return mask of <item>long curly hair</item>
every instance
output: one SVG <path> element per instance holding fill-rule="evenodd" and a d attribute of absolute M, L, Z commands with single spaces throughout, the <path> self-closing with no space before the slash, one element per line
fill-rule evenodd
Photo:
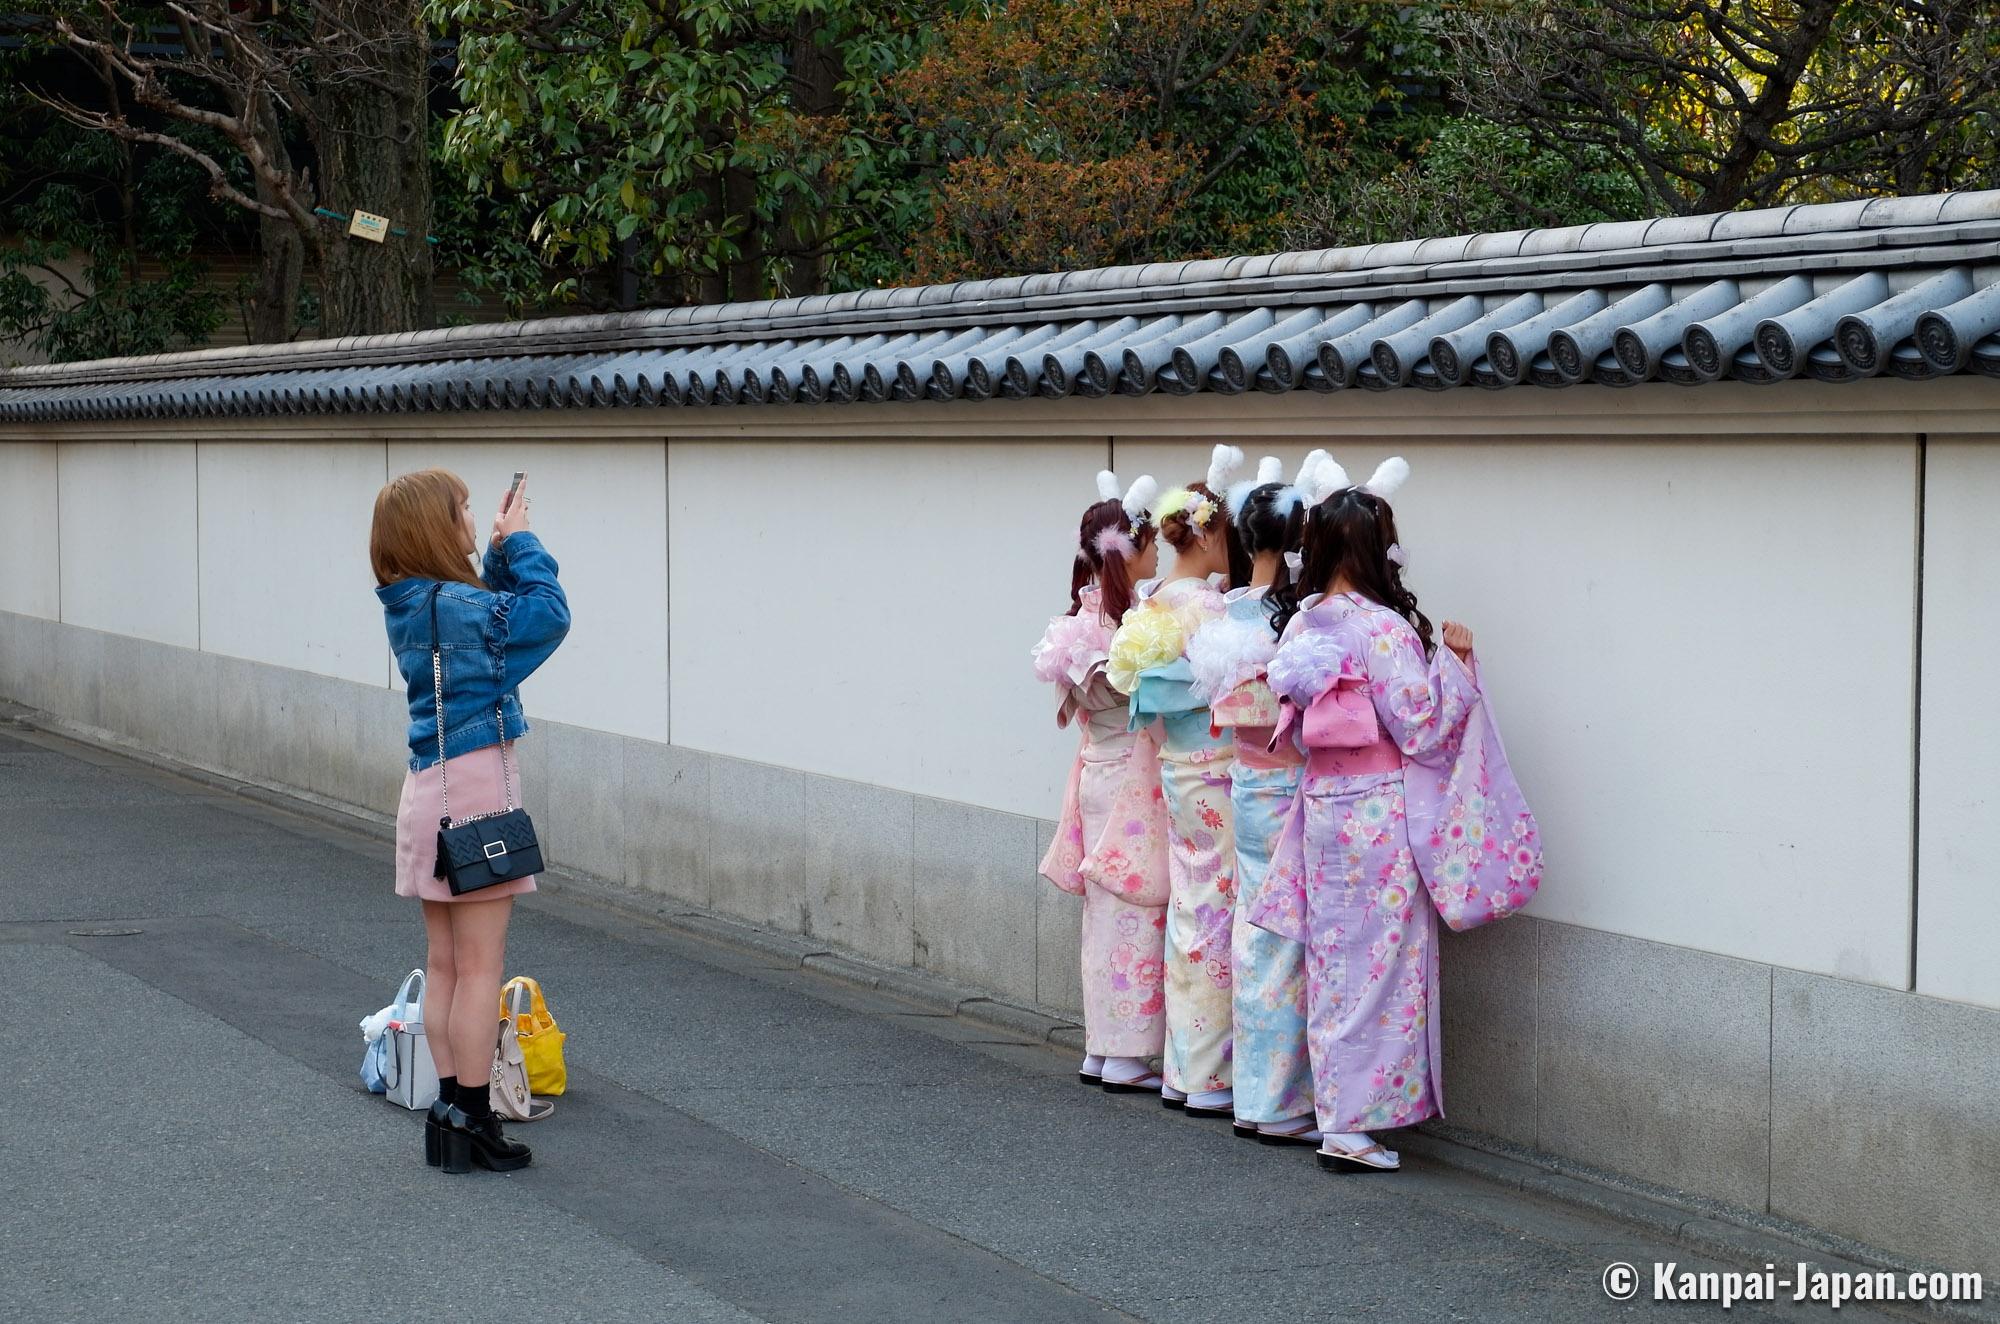
<path fill-rule="evenodd" d="M 1393 514 L 1388 502 L 1358 486 L 1341 490 L 1311 510 L 1304 521 L 1302 587 L 1310 591 L 1325 591 L 1343 575 L 1358 593 L 1393 610 L 1410 622 L 1421 641 L 1427 658 L 1435 652 L 1432 623 L 1419 608 L 1416 595 L 1403 583 L 1401 568 L 1388 558 L 1388 548 L 1399 541 Z M 1281 632 L 1297 609 L 1296 595 L 1281 613 L 1273 611 L 1273 626 Z"/>
<path fill-rule="evenodd" d="M 1136 533 L 1129 527 L 1133 522 L 1118 498 L 1101 500 L 1087 508 L 1080 523 L 1078 547 L 1073 564 L 1069 616 L 1081 610 L 1083 589 L 1095 578 L 1100 589 L 1100 611 L 1115 626 L 1134 602 L 1135 588 L 1128 555 L 1122 549 L 1123 542 L 1129 540 L 1133 556 L 1143 552 L 1155 538 L 1155 529 L 1148 518 L 1141 516 L 1136 523 Z"/>

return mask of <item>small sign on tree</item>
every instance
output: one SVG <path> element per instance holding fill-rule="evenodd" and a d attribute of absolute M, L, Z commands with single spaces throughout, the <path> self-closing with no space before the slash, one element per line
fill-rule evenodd
<path fill-rule="evenodd" d="M 359 237 L 378 243 L 384 242 L 389 232 L 389 218 L 357 209 L 352 215 L 348 232 L 350 236 Z"/>

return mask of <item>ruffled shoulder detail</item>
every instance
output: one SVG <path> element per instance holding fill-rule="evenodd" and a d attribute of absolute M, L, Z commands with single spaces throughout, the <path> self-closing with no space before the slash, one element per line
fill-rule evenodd
<path fill-rule="evenodd" d="M 1153 600 L 1147 600 L 1127 612 L 1110 645 L 1106 674 L 1113 688 L 1129 696 L 1137 686 L 1139 672 L 1165 665 L 1179 658 L 1185 646 L 1186 634 L 1175 612 Z"/>
<path fill-rule="evenodd" d="M 1032 649 L 1034 673 L 1039 680 L 1053 684 L 1081 687 L 1087 683 L 1092 673 L 1108 659 L 1113 634 L 1094 609 L 1072 615 L 1064 614 L 1052 618 L 1042 638 Z"/>
<path fill-rule="evenodd" d="M 1268 667 L 1268 680 L 1274 692 L 1300 706 L 1305 706 L 1341 679 L 1364 680 L 1368 677 L 1365 662 L 1354 654 L 1351 644 L 1344 631 L 1329 629 L 1308 629 L 1291 636 L 1279 646 Z"/>
<path fill-rule="evenodd" d="M 1180 622 L 1184 634 L 1191 636 L 1204 625 L 1227 614 L 1227 603 L 1223 592 L 1207 580 L 1181 579 L 1163 586 L 1151 600 L 1172 611 Z"/>
<path fill-rule="evenodd" d="M 1260 615 L 1253 617 L 1231 615 L 1204 624 L 1188 642 L 1187 655 L 1193 675 L 1192 688 L 1194 696 L 1210 706 L 1242 684 L 1263 674 L 1279 647 L 1268 622 Z"/>

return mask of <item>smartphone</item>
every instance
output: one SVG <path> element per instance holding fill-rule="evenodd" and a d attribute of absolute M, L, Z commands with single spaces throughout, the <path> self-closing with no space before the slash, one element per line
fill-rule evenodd
<path fill-rule="evenodd" d="M 525 477 L 525 471 L 514 471 L 511 484 L 502 506 L 503 513 L 511 508 L 520 487 Z"/>

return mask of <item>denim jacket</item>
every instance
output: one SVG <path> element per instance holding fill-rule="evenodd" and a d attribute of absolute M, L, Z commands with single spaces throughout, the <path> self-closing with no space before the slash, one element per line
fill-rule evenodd
<path fill-rule="evenodd" d="M 445 700 L 445 751 L 448 758 L 517 738 L 529 730 L 517 696 L 520 683 L 553 654 L 571 625 L 568 603 L 557 578 L 558 566 L 533 532 L 516 532 L 487 551 L 481 573 L 488 590 L 456 582 L 411 577 L 375 590 L 384 607 L 388 638 L 409 691 L 411 771 L 419 771 L 438 762 L 437 725 L 432 673 L 430 595 L 436 588 Z M 496 705 L 503 712 L 504 730 L 496 723 Z"/>

